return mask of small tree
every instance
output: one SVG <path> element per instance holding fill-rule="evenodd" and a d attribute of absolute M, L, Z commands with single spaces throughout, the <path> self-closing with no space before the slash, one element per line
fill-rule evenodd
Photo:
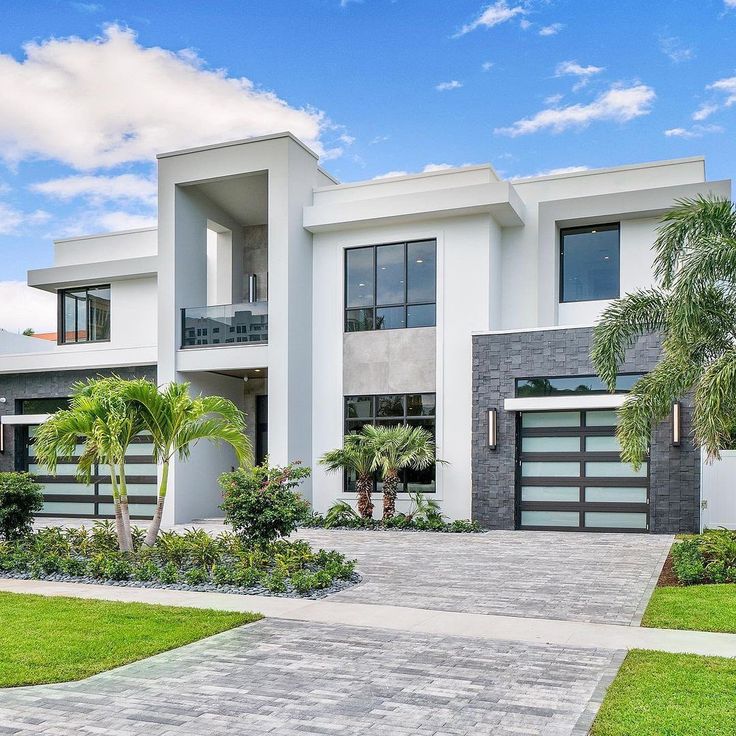
<path fill-rule="evenodd" d="M 182 460 L 188 459 L 192 447 L 200 440 L 228 443 L 232 446 L 241 465 L 250 464 L 252 456 L 251 445 L 245 433 L 245 416 L 230 400 L 217 396 L 189 396 L 189 383 L 171 383 L 161 390 L 152 382 L 145 379 L 136 379 L 125 383 L 124 395 L 140 414 L 143 427 L 151 434 L 155 458 L 162 466 L 161 481 L 159 486 L 156 508 L 144 541 L 144 546 L 153 546 L 159 533 L 168 486 L 168 480 L 171 461 L 176 455 Z"/>
<path fill-rule="evenodd" d="M 380 471 L 383 483 L 383 519 L 393 518 L 395 513 L 397 492 L 400 480 L 399 473 L 405 469 L 424 469 L 438 462 L 435 455 L 435 445 L 431 435 L 425 428 L 400 425 L 389 427 L 367 425 L 361 430 L 374 451 L 374 469 Z"/>
<path fill-rule="evenodd" d="M 31 327 L 27 327 L 29 328 L 24 329 L 22 333 L 25 336 L 32 336 L 35 334 L 35 330 Z"/>
<path fill-rule="evenodd" d="M 223 490 L 223 503 L 221 507 L 225 513 L 225 520 L 247 543 L 263 545 L 290 534 L 295 530 L 300 522 L 305 520 L 309 513 L 310 507 L 296 489 L 310 473 L 310 468 L 292 464 L 285 467 L 256 466 L 248 469 L 242 468 L 220 476 L 220 484 Z"/>
<path fill-rule="evenodd" d="M 132 440 L 144 427 L 140 413 L 124 396 L 125 380 L 114 376 L 77 383 L 73 386 L 69 409 L 58 411 L 39 427 L 35 443 L 37 460 L 55 474 L 59 460 L 70 458 L 75 455 L 78 442 L 82 439 L 84 447 L 77 466 L 77 476 L 82 482 L 89 483 L 96 464 L 107 466 L 110 478 L 119 546 L 121 551 L 131 551 L 132 545 L 125 468 L 125 457 Z"/>
<path fill-rule="evenodd" d="M 328 472 L 346 471 L 354 473 L 356 477 L 357 503 L 358 512 L 362 518 L 372 518 L 374 507 L 371 496 L 374 482 L 375 458 L 376 454 L 374 446 L 365 434 L 352 433 L 345 436 L 343 447 L 326 452 L 318 462 L 326 466 Z"/>
<path fill-rule="evenodd" d="M 18 539 L 31 531 L 34 515 L 43 507 L 43 497 L 41 488 L 34 480 L 31 474 L 23 472 L 6 472 L 0 474 L 0 534 L 6 540 Z"/>

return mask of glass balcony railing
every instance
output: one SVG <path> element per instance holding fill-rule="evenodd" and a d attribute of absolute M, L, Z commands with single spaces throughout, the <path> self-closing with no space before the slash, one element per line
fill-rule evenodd
<path fill-rule="evenodd" d="M 223 346 L 230 345 L 263 344 L 268 342 L 268 304 L 266 300 L 248 303 L 188 308 L 182 309 L 182 347 Z"/>

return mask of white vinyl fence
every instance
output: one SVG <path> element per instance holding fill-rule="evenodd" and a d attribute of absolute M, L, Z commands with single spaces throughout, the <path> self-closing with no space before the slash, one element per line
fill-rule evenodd
<path fill-rule="evenodd" d="M 724 527 L 736 530 L 736 450 L 722 450 L 721 455 L 721 460 L 708 464 L 703 460 L 701 464 L 701 528 L 711 528 Z"/>

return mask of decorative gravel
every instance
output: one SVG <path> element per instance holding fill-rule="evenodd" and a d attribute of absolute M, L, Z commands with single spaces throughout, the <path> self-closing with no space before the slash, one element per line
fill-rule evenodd
<path fill-rule="evenodd" d="M 358 573 L 354 573 L 349 580 L 335 580 L 331 586 L 304 594 L 298 593 L 287 580 L 285 592 L 273 592 L 260 585 L 245 587 L 211 584 L 189 585 L 185 583 L 166 584 L 154 581 L 120 580 L 103 580 L 87 576 L 72 576 L 59 573 L 49 575 L 33 576 L 29 573 L 9 572 L 0 572 L 0 578 L 7 578 L 25 580 L 44 580 L 52 582 L 79 583 L 119 587 L 169 589 L 196 592 L 212 592 L 242 595 L 254 595 L 276 597 L 315 599 L 324 598 L 332 594 L 348 589 L 361 582 L 362 578 Z"/>

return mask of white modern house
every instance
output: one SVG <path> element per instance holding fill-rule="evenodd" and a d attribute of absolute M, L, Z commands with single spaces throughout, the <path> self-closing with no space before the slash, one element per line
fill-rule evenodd
<path fill-rule="evenodd" d="M 500 180 L 491 166 L 476 166 L 341 185 L 320 168 L 317 156 L 289 133 L 162 154 L 158 158 L 158 228 L 56 241 L 54 265 L 28 273 L 28 285 L 59 294 L 58 344 L 36 351 L 0 342 L 1 469 L 34 467 L 32 429 L 65 400 L 75 379 L 112 373 L 191 382 L 192 391 L 225 395 L 244 409 L 257 456 L 278 464 L 299 460 L 315 468 L 305 492 L 320 512 L 340 498 L 354 500 L 351 479 L 326 474 L 316 462 L 323 452 L 340 445 L 344 434 L 367 423 L 411 423 L 431 429 L 446 466 L 405 476 L 403 489 L 432 493 L 450 518 L 475 518 L 487 527 L 652 531 L 695 530 L 700 524 L 700 454 L 689 445 L 689 408 L 686 402 L 653 435 L 650 461 L 638 474 L 619 462 L 614 414 L 637 375 L 652 368 L 660 349 L 655 335 L 633 348 L 615 395 L 604 392 L 588 361 L 592 325 L 611 299 L 652 282 L 652 247 L 658 218 L 679 199 L 700 194 L 730 195 L 730 181 L 706 181 L 704 159 L 692 158 L 510 181 Z M 227 448 L 199 445 L 188 463 L 175 466 L 167 510 L 169 523 L 219 515 L 217 476 L 235 463 Z M 109 515 L 111 498 L 103 476 L 89 487 L 75 483 L 72 464 L 45 482 L 47 515 Z M 133 512 L 143 517 L 151 513 L 157 471 L 143 442 L 131 459 Z"/>

